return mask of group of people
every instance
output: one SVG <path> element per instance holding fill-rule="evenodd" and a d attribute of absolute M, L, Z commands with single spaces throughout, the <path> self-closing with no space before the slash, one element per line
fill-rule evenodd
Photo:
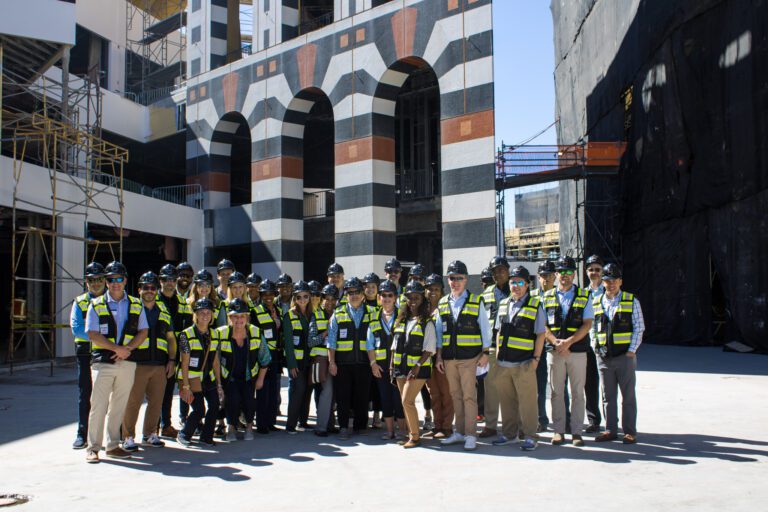
<path fill-rule="evenodd" d="M 86 462 L 97 463 L 102 447 L 110 458 L 129 458 L 139 447 L 136 425 L 142 403 L 146 400 L 141 445 L 161 448 L 169 437 L 184 445 L 214 446 L 216 439 L 232 442 L 276 431 L 281 402 L 281 376 L 286 368 L 289 379 L 285 432 L 290 435 L 309 428 L 309 409 L 314 398 L 317 413 L 314 434 L 322 438 L 335 433 L 341 441 L 365 433 L 370 427 L 381 428 L 382 438 L 412 448 L 433 437 L 444 445 L 462 444 L 465 450 L 476 450 L 478 437 L 493 437 L 496 447 L 519 442 L 521 450 L 536 450 L 540 432 L 547 431 L 546 390 L 550 386 L 553 445 L 562 445 L 568 432 L 574 446 L 582 446 L 585 409 L 596 442 L 619 440 L 617 400 L 621 390 L 623 443 L 636 443 L 635 357 L 644 329 L 641 308 L 635 296 L 622 290 L 621 268 L 594 255 L 585 261 L 591 287 L 582 289 L 574 284 L 576 263 L 566 256 L 540 264 L 536 290 L 526 267 L 512 267 L 504 257 L 494 257 L 483 274 L 485 289 L 480 295 L 467 290 L 469 271 L 461 260 L 447 265 L 448 294 L 442 277 L 414 264 L 401 287 L 403 267 L 395 257 L 385 262 L 385 280 L 373 273 L 348 279 L 338 262 L 327 268 L 327 283 L 298 281 L 283 273 L 274 282 L 254 274 L 243 276 L 228 259 L 218 263 L 216 277 L 185 262 L 140 275 L 137 298 L 126 292 L 128 270 L 120 262 L 88 264 L 85 271 L 86 291 L 72 302 L 71 325 L 77 349 L 79 380 L 79 423 L 74 449 L 86 449 Z M 178 386 L 180 431 L 173 428 L 171 408 Z M 421 394 L 426 414 L 423 426 L 415 403 Z M 600 381 L 606 426 L 602 432 L 599 393 Z"/>

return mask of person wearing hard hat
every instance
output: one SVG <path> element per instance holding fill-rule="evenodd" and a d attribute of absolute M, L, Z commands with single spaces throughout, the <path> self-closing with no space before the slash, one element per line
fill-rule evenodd
<path fill-rule="evenodd" d="M 602 419 L 600 396 L 600 382 L 596 356 L 590 343 L 587 352 L 587 365 L 585 383 L 585 391 L 586 413 L 588 425 L 585 430 L 586 433 L 599 433 Z M 590 295 L 590 301 L 593 301 L 595 297 L 604 293 L 605 289 L 601 279 L 604 262 L 599 255 L 593 254 L 586 259 L 585 263 L 585 267 L 589 281 L 588 291 Z"/>
<path fill-rule="evenodd" d="M 467 292 L 468 269 L 462 261 L 451 261 L 447 268 L 450 290 L 449 294 L 439 300 L 436 322 L 437 344 L 437 370 L 446 373 L 454 405 L 456 428 L 452 435 L 440 442 L 444 445 L 464 443 L 464 450 L 475 450 L 477 438 L 477 399 L 476 376 L 477 368 L 487 367 L 492 334 L 490 323 L 483 306 L 483 297 Z"/>
<path fill-rule="evenodd" d="M 547 430 L 549 423 L 546 406 L 546 395 L 548 379 L 547 357 L 546 355 L 553 347 L 545 342 L 543 360 L 538 364 L 536 369 L 537 383 L 538 409 L 538 419 L 537 432 L 543 432 Z M 537 271 L 538 288 L 528 291 L 532 297 L 542 297 L 544 293 L 554 288 L 555 272 L 555 267 L 554 262 L 548 260 L 539 264 Z"/>
<path fill-rule="evenodd" d="M 603 268 L 602 277 L 605 293 L 595 297 L 593 301 L 595 320 L 592 327 L 591 335 L 598 357 L 598 362 L 603 388 L 603 402 L 605 406 L 606 422 L 606 431 L 596 437 L 596 442 L 612 441 L 618 439 L 617 387 L 622 396 L 622 417 L 623 443 L 628 444 L 637 443 L 637 428 L 636 376 L 637 358 L 636 354 L 642 342 L 642 338 L 645 328 L 642 312 L 639 302 L 633 294 L 622 291 L 623 277 L 622 270 L 618 265 L 610 263 Z"/>
<path fill-rule="evenodd" d="M 497 378 L 493 381 L 499 398 L 502 414 L 502 434 L 492 444 L 499 446 L 519 442 L 518 434 L 523 433 L 523 441 L 520 448 L 525 451 L 533 451 L 537 445 L 537 419 L 538 415 L 536 369 L 541 364 L 546 328 L 540 297 L 532 297 L 529 293 L 530 274 L 525 267 L 517 266 L 510 271 L 510 279 L 511 295 L 500 302 L 496 324 L 498 329 L 497 346 Z"/>
<path fill-rule="evenodd" d="M 97 262 L 92 262 L 85 267 L 85 276 L 86 292 L 76 297 L 73 302 L 70 317 L 70 325 L 76 347 L 76 356 L 78 372 L 78 425 L 76 438 L 72 445 L 72 449 L 83 449 L 87 446 L 88 420 L 90 409 L 90 400 L 92 389 L 91 362 L 91 354 L 92 346 L 85 327 L 86 314 L 92 300 L 105 294 L 105 287 L 104 266 Z"/>
<path fill-rule="evenodd" d="M 148 334 L 148 324 L 141 300 L 125 293 L 128 272 L 122 263 L 113 260 L 105 269 L 107 292 L 91 302 L 86 317 L 86 329 L 93 346 L 92 354 L 93 386 L 89 419 L 88 444 L 86 458 L 87 463 L 98 463 L 103 439 L 105 417 L 107 422 L 107 434 L 106 455 L 111 458 L 126 459 L 132 455 L 120 447 L 120 431 L 125 409 L 134 381 L 136 363 L 128 360 L 132 351 L 143 343 Z"/>
<path fill-rule="evenodd" d="M 571 256 L 562 256 L 556 262 L 557 288 L 548 291 L 542 297 L 547 319 L 547 327 L 546 340 L 554 347 L 548 356 L 553 427 L 554 433 L 552 440 L 552 445 L 561 445 L 565 443 L 566 422 L 566 409 L 564 392 L 566 381 L 570 384 L 571 408 L 570 429 L 574 446 L 584 446 L 582 434 L 585 408 L 584 386 L 586 371 L 586 353 L 589 340 L 588 336 L 593 320 L 593 311 L 588 292 L 573 284 L 577 264 Z"/>

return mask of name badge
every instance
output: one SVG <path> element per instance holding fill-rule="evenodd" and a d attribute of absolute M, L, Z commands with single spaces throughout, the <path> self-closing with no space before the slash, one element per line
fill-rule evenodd
<path fill-rule="evenodd" d="M 376 348 L 380 348 L 381 346 L 381 339 L 377 337 L 376 340 L 375 346 Z"/>
<path fill-rule="evenodd" d="M 293 342 L 294 346 L 298 346 L 300 343 L 300 336 L 293 336 Z"/>
<path fill-rule="evenodd" d="M 549 324 L 553 324 L 555 320 L 555 314 L 554 310 L 549 310 L 547 313 L 548 322 Z"/>
<path fill-rule="evenodd" d="M 272 338 L 273 336 L 273 334 L 272 329 L 266 329 L 264 332 L 265 339 L 266 338 Z"/>
<path fill-rule="evenodd" d="M 344 329 L 340 329 L 339 337 L 343 338 L 347 337 L 347 330 L 346 328 Z"/>
<path fill-rule="evenodd" d="M 197 367 L 199 363 L 199 358 L 197 357 L 193 357 L 195 358 L 190 358 L 189 366 L 192 367 Z"/>
<path fill-rule="evenodd" d="M 105 335 L 109 334 L 108 333 L 109 326 L 105 324 L 99 326 L 99 330 L 100 334 Z"/>

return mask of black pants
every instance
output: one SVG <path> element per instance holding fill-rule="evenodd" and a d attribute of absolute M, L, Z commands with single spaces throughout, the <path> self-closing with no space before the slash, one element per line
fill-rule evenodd
<path fill-rule="evenodd" d="M 371 411 L 373 412 L 382 411 L 382 400 L 380 396 L 378 385 L 373 381 L 376 379 L 371 379 L 369 395 L 369 399 L 371 404 Z"/>
<path fill-rule="evenodd" d="M 423 405 L 426 411 L 431 411 L 432 408 L 431 403 L 431 397 L 428 390 L 426 386 L 423 386 L 420 392 L 422 397 Z"/>
<path fill-rule="evenodd" d="M 241 412 L 244 414 L 246 423 L 252 423 L 254 418 L 255 410 L 255 401 L 254 397 L 255 383 L 255 379 L 244 381 L 240 381 L 231 379 L 224 384 L 225 398 L 225 406 L 227 422 L 229 426 L 237 427 Z"/>
<path fill-rule="evenodd" d="M 183 429 L 183 433 L 187 439 L 191 439 L 204 416 L 204 423 L 200 437 L 200 441 L 212 443 L 219 407 L 219 399 L 217 390 L 214 385 L 198 393 L 194 393 L 194 399 L 191 405 L 191 411 L 188 416 Z"/>
<path fill-rule="evenodd" d="M 90 367 L 91 354 L 77 355 L 78 383 L 78 403 L 79 415 L 77 435 L 87 440 L 88 426 L 88 422 L 90 410 L 90 403 L 92 388 L 91 365 Z"/>
<path fill-rule="evenodd" d="M 590 346 L 587 351 L 587 362 L 585 386 L 586 413 L 589 424 L 597 426 L 601 425 L 601 399 L 599 373 L 596 356 L 592 347 Z"/>
<path fill-rule="evenodd" d="M 334 387 L 336 398 L 339 423 L 341 428 L 347 428 L 351 409 L 354 413 L 353 429 L 357 431 L 365 430 L 368 422 L 368 401 L 370 390 L 370 383 L 372 376 L 369 364 L 343 364 L 337 366 L 338 370 L 334 382 Z"/>
<path fill-rule="evenodd" d="M 308 368 L 300 368 L 296 377 L 290 379 L 289 389 L 288 410 L 286 424 L 286 428 L 290 429 L 294 429 L 299 421 L 306 402 L 308 401 L 307 389 L 308 387 Z"/>
<path fill-rule="evenodd" d="M 382 406 L 382 417 L 387 418 L 404 419 L 404 413 L 399 390 L 396 384 L 393 384 L 390 379 L 389 368 L 382 367 L 382 377 L 378 379 L 373 379 L 378 387 L 381 398 Z"/>
<path fill-rule="evenodd" d="M 172 426 L 172 415 L 171 411 L 175 388 L 177 381 L 176 375 L 167 380 L 160 418 L 160 427 L 164 428 L 168 426 Z M 179 418 L 182 424 L 186 422 L 187 416 L 189 413 L 189 404 L 180 399 L 179 404 Z"/>
<path fill-rule="evenodd" d="M 277 414 L 279 405 L 278 400 L 280 394 L 281 376 L 282 367 L 279 362 L 275 363 L 273 361 L 270 365 L 264 379 L 264 383 L 262 389 L 258 391 L 256 401 L 256 414 L 257 428 L 261 429 L 265 429 L 276 424 Z"/>
<path fill-rule="evenodd" d="M 480 416 L 484 416 L 485 390 L 485 376 L 488 374 L 483 375 L 478 377 L 476 379 L 478 414 Z"/>

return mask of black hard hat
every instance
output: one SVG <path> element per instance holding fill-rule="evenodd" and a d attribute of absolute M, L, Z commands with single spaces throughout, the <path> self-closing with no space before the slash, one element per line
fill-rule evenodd
<path fill-rule="evenodd" d="M 277 288 L 276 283 L 268 279 L 264 279 L 259 286 L 259 293 L 270 293 L 277 294 Z"/>
<path fill-rule="evenodd" d="M 509 269 L 510 265 L 506 257 L 502 256 L 495 256 L 489 261 L 488 267 L 492 272 L 494 268 L 499 266 L 503 266 Z"/>
<path fill-rule="evenodd" d="M 424 294 L 425 290 L 424 286 L 419 282 L 415 280 L 412 280 L 407 283 L 403 293 L 406 295 L 414 293 Z"/>
<path fill-rule="evenodd" d="M 539 263 L 537 274 L 543 275 L 550 274 L 555 272 L 555 266 L 553 262 L 549 260 Z"/>
<path fill-rule="evenodd" d="M 160 278 L 173 278 L 173 279 L 177 278 L 177 271 L 174 265 L 170 264 L 166 264 L 161 267 L 158 274 Z"/>
<path fill-rule="evenodd" d="M 295 283 L 293 283 L 292 293 L 295 295 L 296 294 L 304 292 L 309 293 L 311 293 L 310 287 L 309 287 L 308 283 L 303 280 L 300 280 Z"/>
<path fill-rule="evenodd" d="M 220 261 L 217 266 L 217 273 L 223 270 L 229 269 L 234 271 L 235 269 L 234 263 L 230 260 L 225 258 Z"/>
<path fill-rule="evenodd" d="M 237 271 L 234 271 L 230 276 L 228 280 L 228 285 L 230 285 L 240 283 L 245 284 L 245 277 L 241 272 Z"/>
<path fill-rule="evenodd" d="M 602 258 L 598 255 L 597 254 L 593 254 L 587 258 L 585 263 L 588 268 L 589 265 L 596 264 L 602 266 L 600 267 L 604 266 L 604 262 Z"/>
<path fill-rule="evenodd" d="M 572 257 L 568 256 L 561 256 L 557 261 L 555 265 L 556 271 L 567 270 L 576 270 L 576 265 L 575 261 Z"/>
<path fill-rule="evenodd" d="M 426 277 L 425 282 L 425 287 L 433 286 L 434 285 L 439 285 L 442 289 L 443 287 L 443 281 L 442 277 L 435 273 L 433 273 Z"/>
<path fill-rule="evenodd" d="M 380 284 L 381 280 L 379 276 L 375 273 L 372 272 L 365 275 L 362 280 L 363 284 L 367 284 L 372 283 L 376 284 L 377 286 Z"/>
<path fill-rule="evenodd" d="M 85 277 L 100 277 L 104 276 L 105 271 L 103 265 L 97 262 L 92 262 L 85 267 Z"/>
<path fill-rule="evenodd" d="M 214 310 L 214 306 L 213 302 L 209 299 L 205 297 L 197 300 L 193 305 L 193 310 L 194 312 L 198 311 L 202 309 L 207 309 L 212 311 Z"/>
<path fill-rule="evenodd" d="M 253 273 L 252 273 L 247 276 L 246 280 L 246 284 L 249 285 L 254 285 L 258 286 L 262 281 L 262 277 L 260 275 Z"/>
<path fill-rule="evenodd" d="M 148 271 L 141 275 L 138 281 L 138 285 L 148 284 L 159 285 L 158 275 L 151 271 Z"/>
<path fill-rule="evenodd" d="M 291 276 L 286 273 L 283 273 L 278 276 L 276 283 L 278 287 L 281 286 L 294 284 L 292 279 Z"/>
<path fill-rule="evenodd" d="M 385 262 L 384 268 L 385 272 L 389 273 L 393 271 L 394 270 L 402 270 L 402 266 L 400 262 L 400 261 L 395 258 L 392 258 Z"/>
<path fill-rule="evenodd" d="M 205 282 L 213 284 L 213 277 L 211 273 L 205 269 L 202 269 L 196 273 L 194 277 L 194 283 L 201 283 Z"/>
<path fill-rule="evenodd" d="M 188 271 L 194 274 L 194 270 L 191 264 L 185 261 L 180 263 L 176 266 L 176 270 L 177 274 L 179 274 L 184 271 Z"/>
<path fill-rule="evenodd" d="M 468 272 L 466 264 L 459 260 L 455 260 L 450 262 L 447 268 L 447 274 L 450 275 L 457 274 L 461 274 L 468 275 Z"/>
<path fill-rule="evenodd" d="M 312 280 L 307 283 L 309 287 L 311 295 L 316 296 L 316 297 L 321 295 L 322 286 L 321 283 L 315 280 Z"/>
<path fill-rule="evenodd" d="M 490 284 L 494 283 L 493 273 L 491 269 L 487 267 L 482 270 L 481 275 L 481 282 L 484 284 Z"/>
<path fill-rule="evenodd" d="M 516 266 L 510 270 L 510 277 L 516 277 L 525 279 L 527 283 L 530 279 L 530 273 L 526 267 L 520 266 Z"/>
<path fill-rule="evenodd" d="M 602 280 L 609 280 L 622 279 L 622 275 L 623 276 L 621 267 L 617 264 L 613 263 L 608 263 L 603 267 L 602 272 Z"/>
<path fill-rule="evenodd" d="M 344 274 L 344 270 L 342 266 L 335 262 L 328 267 L 327 271 L 327 275 L 342 274 Z"/>
<path fill-rule="evenodd" d="M 126 267 L 122 263 L 117 261 L 113 261 L 106 266 L 104 270 L 107 276 L 114 275 L 119 275 L 126 276 L 128 275 Z"/>
<path fill-rule="evenodd" d="M 421 264 L 417 263 L 410 268 L 408 275 L 409 279 L 414 278 L 418 278 L 423 279 L 426 275 L 426 271 L 425 267 Z"/>
<path fill-rule="evenodd" d="M 239 314 L 250 313 L 248 305 L 244 300 L 239 298 L 235 298 L 227 303 L 227 314 Z"/>
<path fill-rule="evenodd" d="M 378 293 L 387 292 L 397 294 L 397 285 L 393 282 L 389 280 L 383 280 L 378 286 Z"/>
<path fill-rule="evenodd" d="M 363 285 L 360 279 L 356 277 L 351 277 L 353 278 L 345 279 L 343 287 L 345 291 L 353 289 L 361 290 L 363 289 Z"/>
<path fill-rule="evenodd" d="M 323 296 L 329 295 L 335 297 L 333 298 L 338 297 L 338 289 L 335 285 L 331 284 L 328 284 L 323 287 L 321 294 Z"/>

